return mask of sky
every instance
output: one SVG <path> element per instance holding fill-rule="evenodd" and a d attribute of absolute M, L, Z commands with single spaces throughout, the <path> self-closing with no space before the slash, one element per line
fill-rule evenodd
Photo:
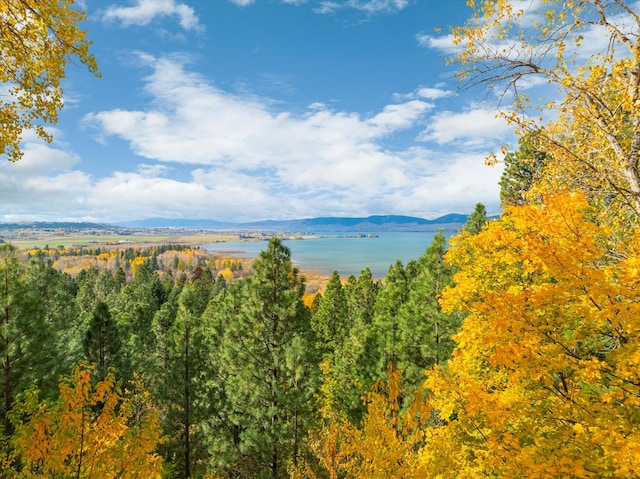
<path fill-rule="evenodd" d="M 69 66 L 63 83 L 65 104 L 57 125 L 48 129 L 56 139 L 49 145 L 27 133 L 22 144 L 24 158 L 16 163 L 0 160 L 0 221 L 89 221 L 114 223 L 147 218 L 187 218 L 237 222 L 292 219 L 326 216 L 411 215 L 431 220 L 447 213 L 471 213 L 478 202 L 484 203 L 489 214 L 498 213 L 501 166 L 485 166 L 484 158 L 505 143 L 518 147 L 510 127 L 495 117 L 499 101 L 482 88 L 460 91 L 454 67 L 445 62 L 452 50 L 448 27 L 463 24 L 471 12 L 461 0 L 93 0 L 81 3 L 89 18 L 84 22 L 102 77 L 96 78 L 77 62 Z"/>

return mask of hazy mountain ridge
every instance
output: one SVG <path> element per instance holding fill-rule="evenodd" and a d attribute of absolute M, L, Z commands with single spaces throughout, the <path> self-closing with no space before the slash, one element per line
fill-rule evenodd
<path fill-rule="evenodd" d="M 399 215 L 377 215 L 366 217 L 323 217 L 287 220 L 267 220 L 255 222 L 236 223 L 207 220 L 187 219 L 174 219 L 158 218 L 125 222 L 120 223 L 120 226 L 133 227 L 166 227 L 181 228 L 263 230 L 306 232 L 336 232 L 349 231 L 353 232 L 384 231 L 432 231 L 442 227 L 449 229 L 462 225 L 466 220 L 467 215 L 457 214 L 448 214 L 441 217 L 431 220 L 416 217 Z"/>
<path fill-rule="evenodd" d="M 72 229 L 76 230 L 97 229 L 128 228 L 168 228 L 218 230 L 260 230 L 310 233 L 321 232 L 370 232 L 393 231 L 434 231 L 440 228 L 453 229 L 463 225 L 468 215 L 456 214 L 448 214 L 432 220 L 417 217 L 398 215 L 375 215 L 367 217 L 323 217 L 287 220 L 269 220 L 254 222 L 235 223 L 201 219 L 184 219 L 154 218 L 121 222 L 114 224 L 62 221 L 64 222 L 26 222 L 0 223 L 0 229 L 20 229 L 24 228 L 45 229 Z"/>

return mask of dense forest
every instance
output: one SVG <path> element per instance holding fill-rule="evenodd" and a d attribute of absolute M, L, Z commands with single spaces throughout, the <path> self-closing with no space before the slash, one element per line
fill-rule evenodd
<path fill-rule="evenodd" d="M 196 250 L 170 246 L 136 249 L 31 250 L 21 254 L 9 244 L 0 246 L 3 315 L 2 356 L 6 361 L 0 377 L 3 397 L 0 413 L 5 434 L 13 440 L 24 439 L 26 448 L 46 448 L 47 454 L 65 454 L 55 443 L 70 432 L 61 429 L 62 414 L 68 414 L 64 386 L 92 391 L 76 406 L 88 413 L 86 434 L 101 434 L 98 424 L 104 414 L 119 414 L 123 405 L 107 413 L 104 399 L 92 399 L 108 383 L 119 401 L 131 400 L 125 390 L 137 387 L 135 395 L 145 394 L 147 407 L 125 421 L 129 431 L 158 438 L 156 454 L 162 455 L 165 473 L 177 477 L 199 477 L 212 472 L 224 477 L 283 477 L 299 464 L 313 460 L 307 433 L 321 422 L 319 409 L 330 393 L 336 412 L 355 422 L 362 421 L 366 409 L 361 397 L 378 379 L 386 376 L 387 364 L 396 364 L 415 385 L 419 384 L 425 368 L 447 361 L 453 347 L 451 336 L 462 322 L 460 313 L 443 314 L 435 298 L 452 281 L 453 267 L 444 264 L 445 238 L 441 231 L 419 260 L 391 266 L 384 282 L 372 279 L 368 269 L 343 281 L 335 271 L 322 294 L 305 294 L 305 279 L 292 264 L 289 252 L 280 239 L 274 237 L 246 275 L 233 260 L 208 260 Z M 66 471 L 83 470 L 90 454 L 74 448 L 60 458 Z M 86 268 L 66 266 L 70 260 L 79 256 L 89 263 Z M 36 444 L 38 427 L 45 427 L 47 444 Z M 33 460 L 34 473 L 48 471 L 40 461 Z M 116 440 L 124 445 L 130 440 L 122 430 Z M 146 460 L 153 462 L 153 450 L 143 449 Z M 43 409 L 59 417 L 40 418 Z M 477 214 L 484 217 L 484 209 L 479 205 Z"/>
<path fill-rule="evenodd" d="M 292 264 L 289 250 L 275 237 L 249 269 L 236 263 L 212 264 L 191 251 L 95 252 L 95 263 L 65 272 L 64 253 L 56 250 L 21 252 L 8 243 L 0 246 L 0 392 L 0 475 L 7 478 L 64 477 L 86 478 L 147 477 L 439 478 L 480 477 L 592 478 L 640 476 L 640 57 L 638 4 L 616 0 L 550 0 L 542 2 L 535 22 L 522 29 L 526 13 L 507 0 L 468 1 L 474 12 L 473 21 L 452 30 L 461 78 L 473 85 L 504 87 L 502 98 L 514 99 L 502 112 L 521 138 L 518 150 L 505 153 L 501 185 L 502 214 L 489 222 L 481 204 L 448 246 L 440 233 L 417 261 L 392 264 L 384 281 L 375 281 L 368 270 L 343 280 L 335 272 L 321 293 L 307 294 L 303 275 Z M 9 108 L 1 113 L 12 134 L 4 137 L 3 152 L 19 161 L 21 129 L 46 113 L 57 90 L 32 105 L 35 114 L 23 116 Z M 69 27 L 60 55 L 75 55 L 94 72 L 96 66 L 78 29 Z M 526 96 L 527 87 L 541 79 L 558 87 L 559 97 L 539 106 Z M 78 23 L 56 2 L 45 1 L 51 22 Z M 29 95 L 40 76 L 14 74 Z M 586 50 L 585 33 L 600 36 L 601 51 Z M 37 30 L 19 30 L 32 37 L 16 46 L 39 45 Z M 505 43 L 513 31 L 523 31 L 513 43 Z M 22 61 L 36 61 L 28 50 Z"/>

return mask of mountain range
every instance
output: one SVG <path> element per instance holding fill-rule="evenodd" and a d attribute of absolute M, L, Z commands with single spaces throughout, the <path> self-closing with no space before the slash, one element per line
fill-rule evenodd
<path fill-rule="evenodd" d="M 134 228 L 176 228 L 222 230 L 255 230 L 282 231 L 308 233 L 333 232 L 371 232 L 394 231 L 435 231 L 440 228 L 453 229 L 461 226 L 465 223 L 467 216 L 460 214 L 448 214 L 441 217 L 431 220 L 411 216 L 393 215 L 378 215 L 366 217 L 326 217 L 286 220 L 271 220 L 241 223 L 221 222 L 209 220 L 156 218 L 118 223 L 118 226 Z"/>
<path fill-rule="evenodd" d="M 201 219 L 183 219 L 155 218 L 122 222 L 115 224 L 80 222 L 22 222 L 8 223 L 0 222 L 0 230 L 21 229 L 29 228 L 38 229 L 60 229 L 76 231 L 91 229 L 100 230 L 116 228 L 134 228 L 138 229 L 153 228 L 166 228 L 222 231 L 265 231 L 307 233 L 346 232 L 356 232 L 361 233 L 391 231 L 405 232 L 435 231 L 441 228 L 451 231 L 461 227 L 465 222 L 468 215 L 456 214 L 448 214 L 432 220 L 415 217 L 399 215 L 379 215 L 364 217 L 323 217 L 287 220 L 268 220 L 256 222 L 235 223 Z"/>

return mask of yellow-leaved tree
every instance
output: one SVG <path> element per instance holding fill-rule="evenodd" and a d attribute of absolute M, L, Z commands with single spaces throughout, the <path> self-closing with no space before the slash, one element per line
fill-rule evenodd
<path fill-rule="evenodd" d="M 430 411 L 419 391 L 406 410 L 401 410 L 402 396 L 401 379 L 402 373 L 389 366 L 387 379 L 378 381 L 364 399 L 367 409 L 362 425 L 352 424 L 335 408 L 336 381 L 330 377 L 327 362 L 321 366 L 325 378 L 319 395 L 321 405 L 322 425 L 310 434 L 310 447 L 316 459 L 316 464 L 304 463 L 294 469 L 291 475 L 293 479 L 326 477 L 348 479 L 368 478 L 375 479 L 416 479 L 430 477 L 425 463 L 420 461 L 418 452 L 424 443 L 426 422 L 430 419 Z"/>
<path fill-rule="evenodd" d="M 640 471 L 640 229 L 632 228 L 619 252 L 613 257 L 608 246 L 609 228 L 592 222 L 593 208 L 581 193 L 560 193 L 546 197 L 543 203 L 507 208 L 500 221 L 492 222 L 477 236 L 462 234 L 456 238 L 447 259 L 460 267 L 455 286 L 444 293 L 442 304 L 446 311 L 460 310 L 469 314 L 456 338 L 458 345 L 447 369 L 439 369 L 429 374 L 425 387 L 432 392 L 431 405 L 447 425 L 429 429 L 423 458 L 438 477 L 633 477 Z"/>
<path fill-rule="evenodd" d="M 640 468 L 640 229 L 630 228 L 623 245 L 612 256 L 610 248 L 610 226 L 593 223 L 593 208 L 582 193 L 561 192 L 545 197 L 543 202 L 507 208 L 499 221 L 490 222 L 479 234 L 460 233 L 447 254 L 447 260 L 461 268 L 454 278 L 455 286 L 446 290 L 441 301 L 445 312 L 462 311 L 468 314 L 458 335 L 453 360 L 428 372 L 425 387 L 426 403 L 414 401 L 412 409 L 402 412 L 398 407 L 398 375 L 392 372 L 386 388 L 369 394 L 364 424 L 358 426 L 325 414 L 326 425 L 315 435 L 314 449 L 321 465 L 335 477 L 422 477 L 426 478 L 523 477 L 549 478 L 566 477 L 636 477 Z"/>
<path fill-rule="evenodd" d="M 74 368 L 71 375 L 60 380 L 60 398 L 54 403 L 39 402 L 37 390 L 30 390 L 22 400 L 17 401 L 10 413 L 14 432 L 9 442 L 10 447 L 3 459 L 4 470 L 1 476 L 6 478 L 69 477 L 86 479 L 133 478 L 160 478 L 162 467 L 162 458 L 155 452 L 156 446 L 162 439 L 157 413 L 150 403 L 150 399 L 139 378 L 134 381 L 131 390 L 121 391 L 115 381 L 113 373 L 109 373 L 105 379 L 92 385 L 92 367 L 81 365 Z"/>
<path fill-rule="evenodd" d="M 24 130 L 33 129 L 38 137 L 50 142 L 53 138 L 45 129 L 45 124 L 56 124 L 58 117 L 58 112 L 63 106 L 63 91 L 60 82 L 70 61 L 75 57 L 93 73 L 98 75 L 96 60 L 89 52 L 90 41 L 86 37 L 86 32 L 79 27 L 86 16 L 85 12 L 74 6 L 74 0 L 0 0 L 0 79 L 2 91 L 0 98 L 0 155 L 6 155 L 10 161 L 18 161 L 22 156 L 20 145 Z"/>
<path fill-rule="evenodd" d="M 534 2 L 510 0 L 468 0 L 467 4 L 473 8 L 473 15 L 466 25 L 452 29 L 452 36 L 459 49 L 458 54 L 452 61 L 461 66 L 459 76 L 473 85 L 488 85 L 498 88 L 504 98 L 513 100 L 502 105 L 501 114 L 514 124 L 518 133 L 535 132 L 536 147 L 547 154 L 546 161 L 549 165 L 544 182 L 555 189 L 580 188 L 596 198 L 601 218 L 610 220 L 615 217 L 628 221 L 631 214 L 640 219 L 640 36 L 640 13 L 635 3 L 622 0 L 545 0 Z M 558 87 L 542 93 L 532 87 L 541 83 Z"/>
<path fill-rule="evenodd" d="M 354 478 L 353 470 L 380 476 L 389 471 L 404 471 L 399 477 L 468 478 L 482 477 L 591 478 L 640 476 L 640 175 L 638 168 L 640 145 L 640 18 L 636 5 L 620 0 L 542 0 L 535 2 L 512 0 L 468 0 L 475 16 L 464 26 L 453 30 L 453 38 L 460 48 L 456 59 L 462 66 L 461 76 L 472 83 L 493 84 L 511 92 L 513 103 L 501 111 L 526 138 L 531 164 L 523 166 L 523 172 L 534 171 L 524 182 L 525 200 L 506 207 L 499 221 L 489 222 L 476 236 L 463 231 L 454 240 L 445 260 L 460 269 L 439 301 L 445 312 L 460 311 L 467 316 L 458 335 L 452 361 L 428 371 L 424 386 L 430 418 L 409 434 L 389 434 L 394 425 L 412 420 L 411 412 L 395 411 L 393 395 L 371 396 L 363 425 L 353 425 L 329 416 L 323 441 L 315 448 L 320 464 L 330 464 L 337 472 Z M 526 89 L 541 79 L 559 87 L 560 97 L 537 105 L 528 98 Z M 357 448 L 364 443 L 382 452 L 371 459 Z M 357 467 L 375 463 L 375 472 Z M 544 120 L 546 107 L 552 112 L 552 121 Z M 392 444 L 393 451 L 384 450 L 382 444 Z M 524 150 L 518 161 L 528 161 Z M 413 436 L 421 439 L 406 447 Z"/>

